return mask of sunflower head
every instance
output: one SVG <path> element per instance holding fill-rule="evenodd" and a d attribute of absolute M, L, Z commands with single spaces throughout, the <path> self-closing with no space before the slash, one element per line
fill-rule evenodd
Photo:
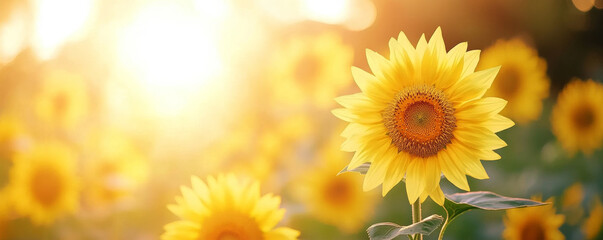
<path fill-rule="evenodd" d="M 283 102 L 293 104 L 297 104 L 309 102 L 320 107 L 325 107 L 333 104 L 332 100 L 338 92 L 350 84 L 350 77 L 346 70 L 352 62 L 353 58 L 353 49 L 349 46 L 344 44 L 339 36 L 334 33 L 325 33 L 317 36 L 300 36 L 292 39 L 284 44 L 281 50 L 276 53 L 271 66 L 273 66 L 272 75 L 270 78 L 274 96 L 278 102 Z"/>
<path fill-rule="evenodd" d="M 478 69 L 483 69 L 496 66 L 502 66 L 491 87 L 485 95 L 490 96 L 500 97 L 509 101 L 507 107 L 501 112 L 522 125 L 523 124 L 535 120 L 540 116 L 542 109 L 542 99 L 548 97 L 549 91 L 549 80 L 546 74 L 546 61 L 538 56 L 537 51 L 519 39 L 506 40 L 500 40 L 483 52 Z"/>
<path fill-rule="evenodd" d="M 78 187 L 77 178 L 75 175 L 75 155 L 68 147 L 56 142 L 44 143 L 36 146 L 31 151 L 17 155 L 11 172 L 10 186 L 12 201 L 18 213 L 29 216 L 35 224 L 47 224 L 51 223 L 58 217 L 66 213 L 74 212 L 77 208 L 78 194 Z"/>
<path fill-rule="evenodd" d="M 310 169 L 297 180 L 295 184 L 295 197 L 303 203 L 308 209 L 310 213 L 322 222 L 336 226 L 342 231 L 348 233 L 352 233 L 357 232 L 372 215 L 378 200 L 378 195 L 374 191 L 367 194 L 362 191 L 362 177 L 357 174 L 343 174 L 338 176 L 337 174 L 346 164 L 347 154 L 337 150 L 337 147 L 341 142 L 339 138 L 330 140 L 325 146 L 316 158 L 318 166 Z"/>
<path fill-rule="evenodd" d="M 593 200 L 590 206 L 590 212 L 588 218 L 584 222 L 582 226 L 582 231 L 584 234 L 586 239 L 596 239 L 600 232 L 603 225 L 603 204 L 597 195 Z"/>
<path fill-rule="evenodd" d="M 80 76 L 76 74 L 62 70 L 53 69 L 43 76 L 40 90 L 37 95 L 35 110 L 38 117 L 43 120 L 54 125 L 62 127 L 71 127 L 84 117 L 88 109 L 88 99 L 86 87 L 84 79 Z"/>
<path fill-rule="evenodd" d="M 495 133 L 514 125 L 512 121 L 498 114 L 506 104 L 505 100 L 493 97 L 483 98 L 484 93 L 488 90 L 500 67 L 475 72 L 479 57 L 479 50 L 467 51 L 467 43 L 460 43 L 447 52 L 445 46 L 439 27 L 428 42 L 423 34 L 415 48 L 402 31 L 397 39 L 390 39 L 390 60 L 370 50 L 366 52 L 371 74 L 357 68 L 352 68 L 352 75 L 362 93 L 335 98 L 344 108 L 333 110 L 334 115 L 350 123 L 341 135 L 346 138 L 341 150 L 355 153 L 347 169 L 353 169 L 367 162 L 372 163 L 364 179 L 364 189 L 368 190 L 383 184 L 383 196 L 405 177 L 408 200 L 412 203 L 418 199 L 422 202 L 429 196 L 441 205 L 444 201 L 444 196 L 439 186 L 440 177 L 442 173 L 454 184 L 463 190 L 470 190 L 465 175 L 481 179 L 488 178 L 480 160 L 496 160 L 501 157 L 492 151 L 507 145 Z"/>
<path fill-rule="evenodd" d="M 600 105 L 603 100 L 603 85 L 592 80 L 582 81 L 578 79 L 573 79 L 559 94 L 557 102 L 553 108 L 551 119 L 553 132 L 557 137 L 563 147 L 572 155 L 577 151 L 581 151 L 589 156 L 596 149 L 600 147 L 603 141 L 603 111 L 600 110 Z"/>
<path fill-rule="evenodd" d="M 274 228 L 283 217 L 286 210 L 279 208 L 280 197 L 269 194 L 260 196 L 259 182 L 251 182 L 238 179 L 233 174 L 215 177 L 209 176 L 205 182 L 196 177 L 192 177 L 192 188 L 182 186 L 182 197 L 176 197 L 177 204 L 168 206 L 171 212 L 177 215 L 181 220 L 167 224 L 161 239 L 194 240 L 198 239 L 211 240 L 242 239 L 264 239 L 268 240 L 287 239 L 297 239 L 298 231 L 285 227 Z"/>
<path fill-rule="evenodd" d="M 551 204 L 540 206 L 507 210 L 505 219 L 504 220 L 505 229 L 503 233 L 504 240 L 532 240 L 536 239 L 543 240 L 561 240 L 565 238 L 558 228 L 563 224 L 565 217 L 562 215 L 555 214 L 555 209 L 553 206 L 553 199 L 549 198 L 546 202 Z M 541 197 L 533 197 L 532 200 L 541 201 Z"/>

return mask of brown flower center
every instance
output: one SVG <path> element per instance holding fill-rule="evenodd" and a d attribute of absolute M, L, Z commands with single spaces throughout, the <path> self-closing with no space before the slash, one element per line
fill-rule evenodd
<path fill-rule="evenodd" d="M 403 151 L 419 157 L 427 157 L 435 155 L 449 143 L 450 143 L 453 136 L 453 131 L 456 127 L 456 120 L 452 106 L 442 91 L 432 86 L 422 85 L 418 85 L 405 88 L 397 94 L 394 100 L 383 113 L 383 122 L 394 145 L 397 146 L 399 151 Z"/>
<path fill-rule="evenodd" d="M 546 233 L 542 226 L 540 222 L 536 221 L 531 221 L 533 222 L 528 222 L 523 228 L 521 231 L 521 236 L 520 240 L 545 240 L 546 238 Z"/>
<path fill-rule="evenodd" d="M 338 178 L 333 179 L 325 186 L 324 191 L 324 196 L 326 201 L 336 206 L 341 204 L 345 204 L 350 198 L 352 194 L 352 187 L 347 179 L 342 178 L 338 177 Z"/>
<path fill-rule="evenodd" d="M 53 98 L 52 104 L 54 113 L 58 116 L 64 116 L 64 115 L 67 111 L 69 107 L 69 100 L 67 94 L 64 92 L 58 92 Z"/>
<path fill-rule="evenodd" d="M 215 213 L 202 223 L 201 230 L 198 239 L 207 240 L 259 240 L 263 239 L 263 233 L 259 227 L 257 221 L 245 214 L 234 211 L 230 212 Z"/>
<path fill-rule="evenodd" d="M 58 200 L 61 193 L 63 187 L 63 183 L 61 178 L 54 168 L 40 167 L 35 170 L 30 180 L 30 189 L 32 193 L 35 200 L 42 205 L 47 207 L 51 206 Z"/>
<path fill-rule="evenodd" d="M 595 115 L 592 108 L 588 106 L 582 106 L 575 111 L 573 115 L 573 121 L 575 126 L 580 130 L 589 130 L 592 125 L 595 121 Z"/>
<path fill-rule="evenodd" d="M 320 68 L 320 66 L 318 62 L 318 58 L 312 54 L 305 54 L 299 61 L 297 65 L 294 73 L 297 80 L 303 86 L 312 86 L 318 76 L 318 72 Z"/>
<path fill-rule="evenodd" d="M 516 96 L 517 92 L 520 88 L 521 81 L 519 79 L 520 75 L 516 68 L 510 67 L 502 67 L 500 70 L 496 79 L 494 82 L 495 86 L 499 93 L 499 97 L 506 99 L 511 99 Z"/>

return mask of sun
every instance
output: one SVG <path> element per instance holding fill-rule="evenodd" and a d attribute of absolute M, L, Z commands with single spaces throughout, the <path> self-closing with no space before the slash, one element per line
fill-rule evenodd
<path fill-rule="evenodd" d="M 499 66 L 475 72 L 479 57 L 479 50 L 467 51 L 467 43 L 458 44 L 447 53 L 440 28 L 438 28 L 428 42 L 423 34 L 414 48 L 402 31 L 397 40 L 392 38 L 389 43 L 390 60 L 368 49 L 367 58 L 373 75 L 358 68 L 352 68 L 352 74 L 361 92 L 336 98 L 343 108 L 333 110 L 333 114 L 349 124 L 341 135 L 347 139 L 342 145 L 341 150 L 355 153 L 347 169 L 353 169 L 367 162 L 371 163 L 363 184 L 364 190 L 370 190 L 382 184 L 383 196 L 404 178 L 409 202 L 423 201 L 429 196 L 441 206 L 445 198 L 439 185 L 441 174 L 462 190 L 470 190 L 465 174 L 480 179 L 489 178 L 479 160 L 497 160 L 501 157 L 493 151 L 507 145 L 495 133 L 513 126 L 514 122 L 498 114 L 508 102 L 499 98 L 483 96 L 496 76 Z"/>

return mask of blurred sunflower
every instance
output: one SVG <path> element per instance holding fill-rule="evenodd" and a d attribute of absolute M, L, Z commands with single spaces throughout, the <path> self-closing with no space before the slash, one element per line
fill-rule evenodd
<path fill-rule="evenodd" d="M 553 108 L 551 120 L 553 132 L 566 150 L 572 155 L 577 151 L 581 151 L 589 156 L 596 149 L 600 147 L 603 140 L 603 113 L 600 109 L 600 105 L 603 101 L 603 85 L 592 80 L 582 81 L 578 79 L 574 79 L 566 85 L 559 95 L 556 104 Z"/>
<path fill-rule="evenodd" d="M 581 205 L 584 198 L 584 191 L 583 187 L 581 183 L 574 183 L 563 192 L 561 210 L 562 208 L 563 213 L 566 217 L 566 223 L 570 225 L 574 225 L 578 223 L 582 218 L 584 214 L 584 210 Z"/>
<path fill-rule="evenodd" d="M 194 176 L 192 178 L 192 188 L 182 186 L 182 197 L 178 196 L 176 200 L 177 204 L 167 206 L 171 211 L 182 219 L 165 225 L 165 233 L 160 237 L 164 240 L 173 239 L 177 240 L 196 239 L 213 240 L 230 239 L 259 239 L 274 240 L 297 239 L 298 231 L 285 227 L 273 228 L 283 218 L 285 210 L 279 208 L 280 202 L 280 197 L 269 194 L 260 196 L 259 181 L 250 182 L 238 179 L 232 174 L 220 175 L 216 178 L 209 176 L 205 182 Z"/>
<path fill-rule="evenodd" d="M 537 119 L 540 115 L 542 111 L 542 100 L 548 96 L 550 81 L 546 74 L 546 61 L 538 56 L 536 50 L 530 47 L 520 39 L 515 39 L 507 41 L 500 40 L 483 52 L 477 69 L 484 69 L 496 66 L 502 66 L 490 89 L 486 92 L 486 96 L 500 97 L 509 101 L 507 107 L 500 113 L 507 116 L 520 124 L 524 124 Z"/>
<path fill-rule="evenodd" d="M 541 206 L 506 210 L 507 215 L 504 221 L 505 229 L 503 233 L 504 239 L 511 240 L 531 240 L 535 239 L 544 240 L 550 240 L 565 239 L 564 235 L 559 231 L 559 227 L 564 223 L 564 215 L 555 215 L 555 210 L 552 204 L 553 203 L 553 199 L 549 198 L 546 202 L 552 203 L 551 204 Z M 541 201 L 541 197 L 532 197 L 533 200 Z"/>
<path fill-rule="evenodd" d="M 337 94 L 341 90 L 346 87 L 351 83 L 348 71 L 353 59 L 353 48 L 343 43 L 341 37 L 334 33 L 326 33 L 316 36 L 296 37 L 291 39 L 283 48 L 275 53 L 271 67 L 273 70 L 270 77 L 270 86 L 276 102 L 292 104 L 301 104 L 307 102 L 314 104 L 320 107 L 326 107 L 332 105 L 332 100 Z"/>
<path fill-rule="evenodd" d="M 375 191 L 366 194 L 361 190 L 362 182 L 362 177 L 357 174 L 350 174 L 336 175 L 346 164 L 347 155 L 343 152 L 336 150 L 341 141 L 337 138 L 330 141 L 319 154 L 316 161 L 321 165 L 312 168 L 304 174 L 293 184 L 295 197 L 301 201 L 309 210 L 311 214 L 321 221 L 328 224 L 336 226 L 343 232 L 350 233 L 356 232 L 371 218 L 377 202 L 379 199 Z"/>
<path fill-rule="evenodd" d="M 405 177 L 409 202 L 423 201 L 429 196 L 441 206 L 444 201 L 444 195 L 439 185 L 441 172 L 460 189 L 469 190 L 466 174 L 479 179 L 489 178 L 479 159 L 496 160 L 501 157 L 492 150 L 507 146 L 495 133 L 510 127 L 515 123 L 499 114 L 507 102 L 499 98 L 481 98 L 494 80 L 499 68 L 495 68 L 474 72 L 479 56 L 479 51 L 466 51 L 467 43 L 458 44 L 447 53 L 440 28 L 438 28 L 428 43 L 423 34 L 415 49 L 401 31 L 398 40 L 392 38 L 389 43 L 391 60 L 386 59 L 373 51 L 367 50 L 368 63 L 374 75 L 357 68 L 352 68 L 352 75 L 362 92 L 337 98 L 336 101 L 345 107 L 332 111 L 336 116 L 350 123 L 341 135 L 347 139 L 342 145 L 343 151 L 356 152 L 347 169 L 353 169 L 368 161 L 371 165 L 365 177 L 363 188 L 368 191 L 383 183 L 383 196 Z"/>
<path fill-rule="evenodd" d="M 0 116 L 0 160 L 12 160 L 13 155 L 19 151 L 23 150 L 28 141 L 26 134 L 25 129 L 23 125 L 16 117 L 8 115 Z"/>
<path fill-rule="evenodd" d="M 76 74 L 62 70 L 54 69 L 44 75 L 42 81 L 41 88 L 36 97 L 35 108 L 37 116 L 41 119 L 57 126 L 64 127 L 71 127 L 80 121 L 86 114 L 88 110 L 88 98 L 86 86 L 83 78 Z"/>
<path fill-rule="evenodd" d="M 18 213 L 24 215 L 29 216 L 34 223 L 42 225 L 51 223 L 57 218 L 66 213 L 74 212 L 77 208 L 78 194 L 78 186 L 77 179 L 75 175 L 75 157 L 73 152 L 66 146 L 57 142 L 45 143 L 36 146 L 29 152 L 17 155 L 11 173 L 10 186 L 12 201 Z"/>
<path fill-rule="evenodd" d="M 599 197 L 595 197 L 592 203 L 590 209 L 591 207 L 590 213 L 588 217 L 584 222 L 582 226 L 582 230 L 585 235 L 585 239 L 596 239 L 600 232 L 603 225 L 603 205 Z"/>
<path fill-rule="evenodd" d="M 120 202 L 131 195 L 134 192 L 146 181 L 148 172 L 148 167 L 143 156 L 123 134 L 109 131 L 105 131 L 94 137 L 91 143 L 94 149 L 90 149 L 93 154 L 85 166 L 86 187 L 84 193 L 89 204 L 93 207 L 101 207 Z"/>

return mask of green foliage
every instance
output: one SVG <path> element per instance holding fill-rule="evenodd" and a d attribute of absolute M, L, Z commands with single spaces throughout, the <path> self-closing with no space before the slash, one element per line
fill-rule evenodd
<path fill-rule="evenodd" d="M 367 229 L 367 232 L 371 240 L 390 240 L 395 238 L 399 236 L 419 234 L 426 235 L 430 234 L 441 225 L 444 220 L 442 216 L 434 214 L 426 218 L 419 222 L 412 224 L 408 226 L 401 226 L 394 223 L 387 222 L 374 224 Z"/>

